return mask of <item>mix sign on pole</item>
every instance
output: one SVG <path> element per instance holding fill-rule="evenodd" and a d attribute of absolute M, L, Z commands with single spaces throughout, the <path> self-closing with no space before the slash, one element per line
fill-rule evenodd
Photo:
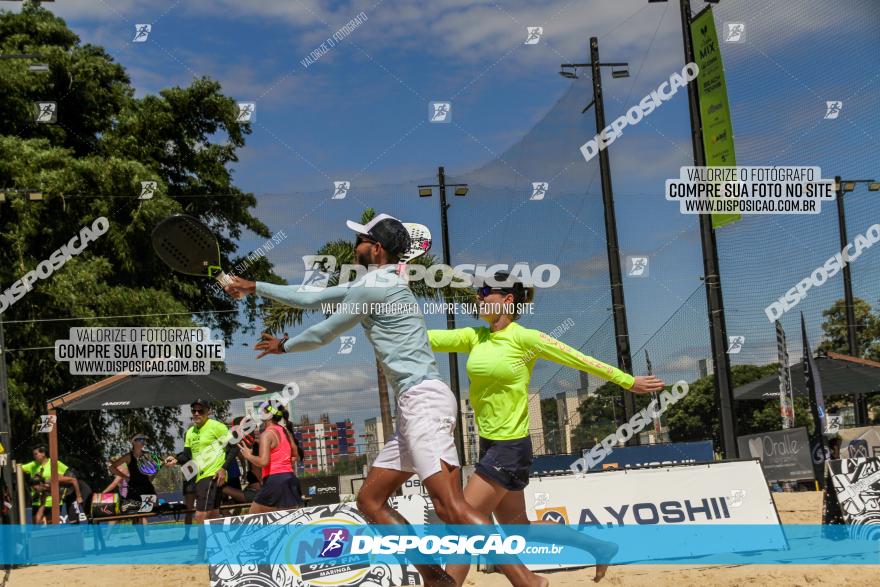
<path fill-rule="evenodd" d="M 693 19 L 690 24 L 693 43 L 694 61 L 699 67 L 700 73 L 696 80 L 699 99 L 699 106 L 706 166 L 736 166 L 736 161 L 731 120 L 721 53 L 712 11 L 709 7 Z M 716 229 L 741 219 L 741 215 L 736 213 L 717 213 L 712 215 L 712 227 Z"/>
<path fill-rule="evenodd" d="M 788 429 L 793 428 L 795 419 L 794 414 L 793 393 L 785 333 L 781 323 L 777 320 L 775 324 L 779 366 L 778 371 L 780 387 L 780 410 L 782 421 L 782 429 Z"/>

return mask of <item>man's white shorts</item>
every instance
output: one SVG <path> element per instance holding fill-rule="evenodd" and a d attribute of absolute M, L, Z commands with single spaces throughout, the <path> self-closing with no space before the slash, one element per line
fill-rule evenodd
<path fill-rule="evenodd" d="M 441 460 L 458 468 L 459 462 L 454 440 L 454 432 L 458 410 L 453 393 L 444 381 L 436 380 L 426 380 L 402 392 L 397 399 L 397 430 L 378 454 L 372 466 L 406 472 L 415 472 L 422 481 L 441 470 Z"/>

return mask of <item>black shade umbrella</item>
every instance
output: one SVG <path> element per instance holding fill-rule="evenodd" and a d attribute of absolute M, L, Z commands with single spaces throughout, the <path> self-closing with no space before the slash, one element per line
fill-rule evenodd
<path fill-rule="evenodd" d="M 880 363 L 851 357 L 835 353 L 828 353 L 827 356 L 819 355 L 815 360 L 822 381 L 823 396 L 850 395 L 859 395 L 880 392 Z M 733 389 L 735 400 L 761 400 L 779 397 L 779 382 L 778 375 L 774 374 Z M 796 396 L 806 396 L 807 393 L 801 361 L 790 366 L 792 387 Z"/>
<path fill-rule="evenodd" d="M 252 397 L 280 392 L 285 385 L 228 372 L 213 371 L 207 375 L 163 375 L 159 376 L 121 375 L 110 377 L 88 387 L 57 397 L 49 402 L 50 409 L 57 409 L 77 411 L 112 409 L 131 409 L 162 406 L 175 406 L 186 405 L 197 399 L 209 401 L 221 401 Z"/>

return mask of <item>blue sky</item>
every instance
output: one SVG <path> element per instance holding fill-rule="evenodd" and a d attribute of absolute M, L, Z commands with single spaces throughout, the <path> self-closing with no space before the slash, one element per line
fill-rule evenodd
<path fill-rule="evenodd" d="M 557 263 L 563 279 L 555 289 L 538 292 L 536 314 L 522 323 L 548 331 L 570 317 L 577 325 L 561 339 L 580 347 L 610 315 L 598 158 L 586 163 L 577 148 L 596 133 L 592 111 L 579 113 L 590 100 L 589 75 L 573 82 L 557 75 L 560 63 L 588 61 L 588 38 L 597 35 L 603 61 L 629 61 L 629 79 L 603 78 L 608 124 L 683 66 L 678 5 L 649 4 L 644 0 L 512 1 L 357 2 L 190 0 L 186 2 L 71 0 L 46 6 L 66 19 L 85 42 L 103 45 L 128 71 L 140 96 L 205 75 L 219 80 L 228 96 L 256 103 L 256 122 L 235 168 L 236 184 L 258 196 L 257 215 L 290 237 L 269 254 L 282 276 L 297 284 L 304 270 L 300 258 L 328 240 L 349 236 L 343 224 L 368 206 L 429 225 L 439 237 L 438 198 L 419 199 L 414 186 L 436 178 L 437 165 L 444 165 L 451 180 L 470 184 L 469 197 L 453 199 L 450 214 L 453 262 Z M 878 178 L 877 55 L 880 49 L 880 6 L 867 0 L 836 3 L 727 0 L 714 9 L 717 27 L 730 20 L 747 24 L 744 44 L 722 43 L 739 165 L 820 165 L 824 174 Z M 625 282 L 633 349 L 638 349 L 701 284 L 702 265 L 696 217 L 684 216 L 663 197 L 663 182 L 692 160 L 684 90 L 635 127 L 628 127 L 610 150 L 622 254 L 649 254 L 650 277 Z M 751 217 L 718 233 L 729 331 L 749 336 L 740 362 L 769 362 L 776 353 L 763 308 L 836 252 L 832 205 L 819 217 Z M 377 411 L 372 354 L 362 344 L 350 355 L 336 355 L 336 348 L 256 362 L 240 341 L 229 352 L 231 369 L 282 381 L 297 380 L 305 391 L 296 411 L 352 418 L 358 428 Z M 710 352 L 676 347 L 677 341 L 705 337 L 705 323 L 695 319 L 688 332 L 667 332 L 668 378 L 694 372 L 696 360 Z M 857 294 L 877 303 L 880 250 L 867 252 L 853 268 Z M 801 303 L 817 343 L 820 311 L 841 294 L 839 277 Z M 363 11 L 367 20 L 313 64 L 305 68 L 300 61 L 343 25 Z M 851 237 L 879 219 L 877 204 L 860 201 L 848 216 Z M 452 101 L 452 124 L 428 123 L 428 101 Z M 353 182 L 346 200 L 330 200 L 334 179 Z M 547 199 L 529 202 L 532 181 L 550 181 Z M 825 100 L 845 101 L 838 120 L 824 120 Z M 131 43 L 136 23 L 152 24 L 147 42 Z M 539 44 L 524 45 L 528 25 L 545 29 Z M 533 377 L 536 389 L 557 370 L 542 364 Z M 784 320 L 790 339 L 798 337 L 792 312 Z M 251 236 L 241 243 L 245 253 L 261 243 Z M 428 316 L 429 327 L 443 327 L 444 317 Z M 609 362 L 615 356 L 585 349 Z M 465 316 L 458 324 L 476 324 Z"/>

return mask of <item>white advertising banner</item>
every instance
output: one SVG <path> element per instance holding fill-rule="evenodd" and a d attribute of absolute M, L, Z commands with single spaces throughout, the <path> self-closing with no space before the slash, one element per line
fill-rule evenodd
<path fill-rule="evenodd" d="M 560 528 L 552 540 L 574 550 L 584 543 L 584 534 L 604 541 L 619 540 L 620 551 L 612 562 L 619 564 L 642 560 L 627 553 L 644 552 L 648 540 L 652 559 L 694 557 L 723 552 L 744 552 L 783 549 L 787 546 L 777 514 L 758 461 L 748 461 L 638 469 L 611 470 L 579 476 L 533 478 L 524 492 L 529 519 L 575 526 L 582 532 Z M 412 566 L 378 564 L 371 560 L 348 556 L 318 564 L 284 565 L 220 564 L 209 567 L 211 587 L 249 587 L 255 585 L 297 587 L 309 585 L 336 586 L 415 585 L 422 581 Z M 295 510 L 211 520 L 220 524 L 243 524 L 259 533 L 261 524 L 282 524 L 306 527 L 317 524 L 354 525 L 365 524 L 365 519 L 349 504 L 333 504 Z M 442 524 L 429 498 L 418 493 L 390 499 L 390 504 L 413 525 Z M 731 525 L 729 540 L 725 529 L 723 540 L 705 541 L 696 534 L 705 525 Z M 237 544 L 232 556 L 235 560 L 249 548 L 266 548 L 265 542 L 251 538 Z M 582 563 L 529 565 L 534 570 L 590 565 L 594 562 L 585 549 Z M 678 526 L 674 541 L 666 533 L 655 540 L 649 533 L 659 526 Z M 635 537 L 603 534 L 604 528 L 647 530 Z M 772 531 L 756 533 L 736 529 L 737 525 L 766 525 Z M 296 544 L 297 549 L 309 548 L 308 541 Z M 271 548 L 287 548 L 282 544 L 273 544 Z"/>
<path fill-rule="evenodd" d="M 422 485 L 420 480 L 416 475 L 407 480 L 401 488 L 402 495 L 406 496 L 411 495 L 422 495 L 427 496 L 428 494 L 426 488 Z"/>
<path fill-rule="evenodd" d="M 602 529 L 623 526 L 722 524 L 737 525 L 767 524 L 779 526 L 779 519 L 758 460 L 693 465 L 595 472 L 580 476 L 533 478 L 524 491 L 529 519 L 574 525 L 580 529 L 596 527 L 595 538 L 602 540 Z M 785 548 L 787 543 L 780 526 L 779 532 L 762 533 L 761 544 L 744 540 L 745 532 L 732 532 L 727 552 L 741 552 Z M 684 546 L 674 544 L 675 558 L 683 556 L 700 556 L 717 552 L 717 544 L 697 540 Z M 531 565 L 532 570 L 569 567 L 574 565 Z M 626 562 L 624 548 L 615 560 L 616 564 Z"/>
<path fill-rule="evenodd" d="M 333 587 L 337 586 L 364 587 L 411 585 L 421 584 L 421 577 L 412 565 L 375 564 L 366 556 L 347 556 L 330 559 L 326 563 L 304 564 L 209 564 L 210 587 L 305 587 L 312 586 Z M 346 503 L 319 506 L 210 520 L 208 524 L 229 524 L 246 526 L 259 533 L 261 525 L 283 524 L 301 527 L 306 531 L 309 525 L 319 525 L 334 524 L 342 527 L 364 525 L 366 521 L 357 509 Z M 406 498 L 394 498 L 405 502 L 405 511 L 400 512 L 412 523 L 421 524 L 430 516 L 423 497 L 417 495 Z M 249 536 L 236 545 L 242 550 L 232 553 L 246 560 L 250 548 L 265 549 L 268 543 Z M 273 542 L 267 546 L 274 550 L 288 548 L 309 548 L 308 540 L 293 545 Z M 210 540 L 208 544 L 209 554 L 214 546 Z"/>

